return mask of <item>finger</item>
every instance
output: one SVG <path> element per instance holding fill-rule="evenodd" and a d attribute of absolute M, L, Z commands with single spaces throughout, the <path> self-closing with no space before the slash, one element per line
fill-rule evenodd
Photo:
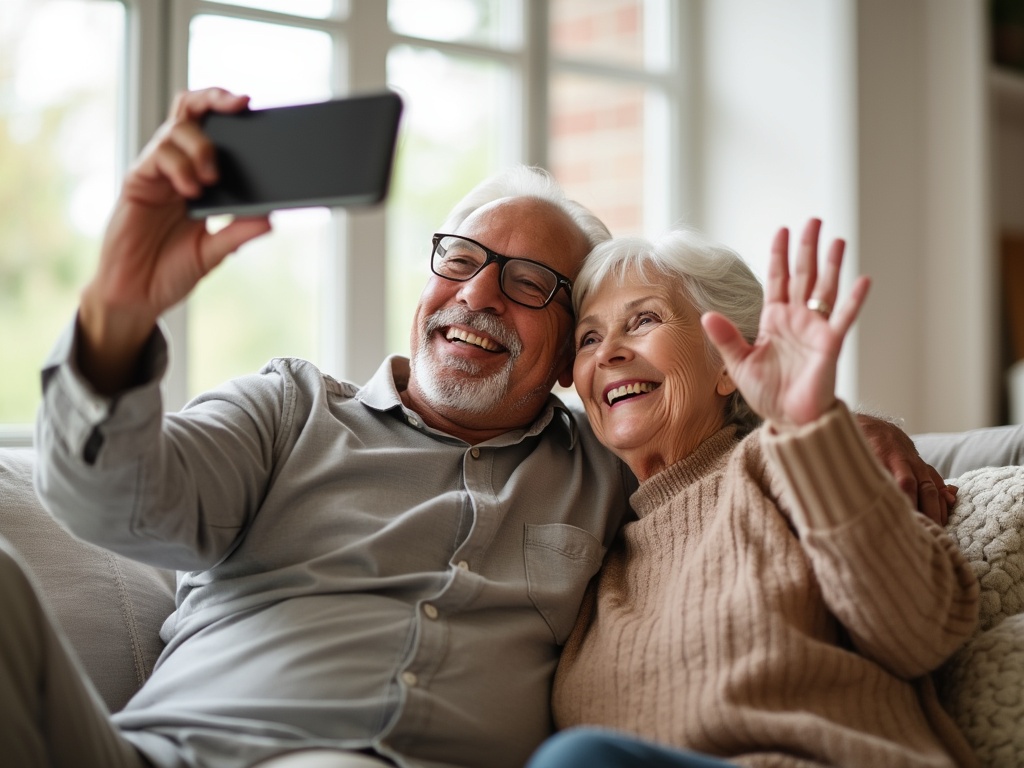
<path fill-rule="evenodd" d="M 826 257 L 825 262 L 819 272 L 818 280 L 811 290 L 812 296 L 832 307 L 836 307 L 840 274 L 845 250 L 845 242 L 841 239 L 834 239 L 831 244 Z"/>
<path fill-rule="evenodd" d="M 170 119 L 178 121 L 196 121 L 209 111 L 228 113 L 240 111 L 248 106 L 251 97 L 244 95 L 238 95 L 221 88 L 208 88 L 199 90 L 179 93 L 173 101 L 170 113 Z"/>
<path fill-rule="evenodd" d="M 946 527 L 948 523 L 950 515 L 950 506 L 941 487 L 938 491 L 938 519 L 937 521 L 941 526 Z"/>
<path fill-rule="evenodd" d="M 909 499 L 913 508 L 941 525 L 945 525 L 948 519 L 948 506 L 944 494 L 939 490 L 944 484 L 931 467 L 927 467 L 927 473 L 920 478 L 909 461 L 901 460 L 890 468 L 894 478 L 901 490 Z"/>
<path fill-rule="evenodd" d="M 157 148 L 149 159 L 158 174 L 166 178 L 177 193 L 185 197 L 195 197 L 202 193 L 202 182 L 197 173 L 197 169 L 191 158 L 175 143 L 171 141 L 165 141 Z"/>
<path fill-rule="evenodd" d="M 956 485 L 944 484 L 943 493 L 949 508 L 951 509 L 956 502 L 959 489 Z"/>
<path fill-rule="evenodd" d="M 918 481 L 913 469 L 908 461 L 902 459 L 893 463 L 889 467 L 895 481 L 901 490 L 909 499 L 913 508 L 918 510 Z"/>
<path fill-rule="evenodd" d="M 167 135 L 167 140 L 171 142 L 186 156 L 193 166 L 195 174 L 202 184 L 208 185 L 217 181 L 218 175 L 215 146 L 201 129 L 197 123 L 186 121 L 173 125 Z"/>
<path fill-rule="evenodd" d="M 201 118 L 210 111 L 225 113 L 234 113 L 240 111 L 248 106 L 250 99 L 247 95 L 237 95 L 220 88 L 210 88 L 197 91 L 180 93 L 175 99 L 171 109 L 171 116 L 167 124 L 166 136 L 179 145 L 186 155 L 193 158 L 197 171 L 197 177 L 204 184 L 211 184 L 217 181 L 216 155 L 214 146 L 202 131 L 200 125 Z"/>
<path fill-rule="evenodd" d="M 728 370 L 733 370 L 735 365 L 742 361 L 749 352 L 750 346 L 733 323 L 727 318 L 720 314 L 713 312 L 708 312 L 701 316 L 701 324 L 709 338 L 719 352 Z"/>
<path fill-rule="evenodd" d="M 955 500 L 955 488 L 951 494 L 948 487 L 947 487 L 943 478 L 935 469 L 929 465 L 928 470 L 929 476 L 931 480 L 935 485 L 938 493 L 939 523 L 943 526 L 947 524 L 951 510 L 952 505 Z"/>
<path fill-rule="evenodd" d="M 765 297 L 766 303 L 787 301 L 789 276 L 788 251 L 789 230 L 784 227 L 779 229 L 773 240 L 765 289 Z"/>
<path fill-rule="evenodd" d="M 270 231 L 272 227 L 268 216 L 256 217 L 238 218 L 222 229 L 205 237 L 200 250 L 200 256 L 205 273 L 209 272 L 228 256 L 244 244 L 257 237 Z"/>
<path fill-rule="evenodd" d="M 870 278 L 861 275 L 855 282 L 850 294 L 831 316 L 830 325 L 841 337 L 845 337 L 858 315 L 869 292 L 871 283 Z"/>
<path fill-rule="evenodd" d="M 945 525 L 945 506 L 935 483 L 929 478 L 918 483 L 917 492 L 917 510 L 940 525 Z"/>
<path fill-rule="evenodd" d="M 792 276 L 789 286 L 789 299 L 792 304 L 804 304 L 810 296 L 817 277 L 817 246 L 821 223 L 820 219 L 811 219 L 804 228 L 798 249 Z"/>

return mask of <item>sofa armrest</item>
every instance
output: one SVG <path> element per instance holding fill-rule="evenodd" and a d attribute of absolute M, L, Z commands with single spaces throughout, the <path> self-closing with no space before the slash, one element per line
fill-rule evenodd
<path fill-rule="evenodd" d="M 0 535 L 9 541 L 28 566 L 42 596 L 111 712 L 121 709 L 148 676 L 163 646 L 158 631 L 174 607 L 174 574 L 131 561 L 73 537 L 44 510 L 34 493 L 32 476 L 34 456 L 32 449 L 0 449 Z"/>

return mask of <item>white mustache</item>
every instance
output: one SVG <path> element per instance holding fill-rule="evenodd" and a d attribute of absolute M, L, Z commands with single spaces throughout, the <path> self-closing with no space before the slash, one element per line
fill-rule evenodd
<path fill-rule="evenodd" d="M 472 312 L 460 307 L 450 307 L 441 310 L 429 316 L 426 320 L 425 331 L 428 336 L 440 328 L 458 324 L 464 325 L 487 334 L 496 340 L 507 349 L 511 359 L 515 359 L 523 352 L 523 343 L 514 329 L 508 327 L 494 316 L 486 313 Z"/>

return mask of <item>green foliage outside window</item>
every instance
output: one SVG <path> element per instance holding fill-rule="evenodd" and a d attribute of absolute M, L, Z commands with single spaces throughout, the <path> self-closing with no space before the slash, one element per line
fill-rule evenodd
<path fill-rule="evenodd" d="M 114 137 L 118 75 L 116 69 L 123 24 L 123 7 L 119 3 L 73 2 L 5 2 L 4 20 L 0 21 L 0 290 L 0 352 L 5 366 L 0 390 L 0 423 L 30 423 L 40 399 L 39 370 L 61 329 L 70 321 L 82 287 L 95 266 L 99 234 L 111 203 L 113 177 L 116 167 Z M 81 66 L 76 57 L 88 58 L 87 66 Z"/>

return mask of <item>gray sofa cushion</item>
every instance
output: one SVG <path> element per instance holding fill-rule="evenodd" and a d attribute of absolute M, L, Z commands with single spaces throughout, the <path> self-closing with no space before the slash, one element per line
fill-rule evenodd
<path fill-rule="evenodd" d="M 29 449 L 0 449 L 0 534 L 10 542 L 30 569 L 46 600 L 94 684 L 112 712 L 120 709 L 148 676 L 163 645 L 158 634 L 162 622 L 173 609 L 173 574 L 122 558 L 74 538 L 51 518 L 38 502 L 32 486 L 33 452 Z"/>
<path fill-rule="evenodd" d="M 971 430 L 960 433 L 927 433 L 913 436 L 914 443 L 924 460 L 935 468 L 943 478 L 954 478 L 979 467 L 998 467 L 1024 464 L 1024 425 L 1010 425 Z"/>

